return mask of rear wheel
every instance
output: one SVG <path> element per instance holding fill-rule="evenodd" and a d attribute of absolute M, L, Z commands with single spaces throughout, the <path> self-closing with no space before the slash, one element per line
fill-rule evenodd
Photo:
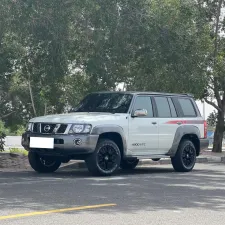
<path fill-rule="evenodd" d="M 132 159 L 126 159 L 122 160 L 120 165 L 121 169 L 128 170 L 130 170 L 135 169 L 135 168 L 138 164 L 139 163 L 139 159 L 134 158 Z"/>
<path fill-rule="evenodd" d="M 86 164 L 88 169 L 92 174 L 97 175 L 111 175 L 117 171 L 120 165 L 121 159 L 121 155 L 120 150 L 116 143 L 114 141 L 107 139 L 101 139 L 98 143 L 95 152 L 90 155 L 86 160 Z"/>
<path fill-rule="evenodd" d="M 60 167 L 61 163 L 61 162 L 57 160 L 52 157 L 48 156 L 40 156 L 36 153 L 32 152 L 29 152 L 28 155 L 28 159 L 31 166 L 36 172 L 43 173 L 50 173 L 54 172 Z"/>
<path fill-rule="evenodd" d="M 192 170 L 196 162 L 196 149 L 193 143 L 189 140 L 183 140 L 180 144 L 178 148 L 177 152 L 175 156 L 171 158 L 171 161 L 174 169 L 179 172 L 188 172 Z"/>

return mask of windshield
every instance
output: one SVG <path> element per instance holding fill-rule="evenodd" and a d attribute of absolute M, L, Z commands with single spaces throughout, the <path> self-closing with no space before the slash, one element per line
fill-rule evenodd
<path fill-rule="evenodd" d="M 85 97 L 81 103 L 72 111 L 75 112 L 100 112 L 119 113 L 127 113 L 133 96 L 131 94 L 113 93 L 94 93 Z"/>

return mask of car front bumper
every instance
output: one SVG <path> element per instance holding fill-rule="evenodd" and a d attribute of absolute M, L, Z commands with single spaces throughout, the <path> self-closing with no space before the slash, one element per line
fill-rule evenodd
<path fill-rule="evenodd" d="M 94 152 L 97 144 L 99 135 L 50 135 L 36 134 L 28 132 L 27 132 L 22 135 L 21 145 L 28 151 L 32 151 L 36 152 L 40 154 L 49 155 L 60 155 L 65 156 L 74 155 L 85 154 Z M 30 137 L 45 137 L 54 138 L 54 149 L 34 149 L 30 148 L 29 141 L 30 143 Z"/>

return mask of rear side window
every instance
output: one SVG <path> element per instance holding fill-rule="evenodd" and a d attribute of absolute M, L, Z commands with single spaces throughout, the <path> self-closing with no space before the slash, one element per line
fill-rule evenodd
<path fill-rule="evenodd" d="M 178 103 L 179 101 L 182 110 L 185 117 L 196 117 L 196 112 L 192 103 L 190 99 L 184 98 L 178 98 Z"/>
<path fill-rule="evenodd" d="M 171 112 L 172 117 L 177 117 L 177 113 L 174 105 L 171 99 L 172 98 L 168 98 L 168 100 Z"/>
<path fill-rule="evenodd" d="M 154 98 L 155 100 L 158 112 L 158 117 L 164 118 L 171 117 L 171 113 L 168 101 L 166 97 L 156 97 Z"/>

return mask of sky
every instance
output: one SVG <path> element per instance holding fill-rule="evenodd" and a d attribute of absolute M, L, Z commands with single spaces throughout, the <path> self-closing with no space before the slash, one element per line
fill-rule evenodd
<path fill-rule="evenodd" d="M 210 113 L 214 111 L 216 109 L 214 107 L 206 103 L 205 104 L 205 118 L 203 119 L 207 119 Z M 203 117 L 203 103 L 200 101 L 196 101 L 197 104 L 201 114 L 202 114 Z"/>

